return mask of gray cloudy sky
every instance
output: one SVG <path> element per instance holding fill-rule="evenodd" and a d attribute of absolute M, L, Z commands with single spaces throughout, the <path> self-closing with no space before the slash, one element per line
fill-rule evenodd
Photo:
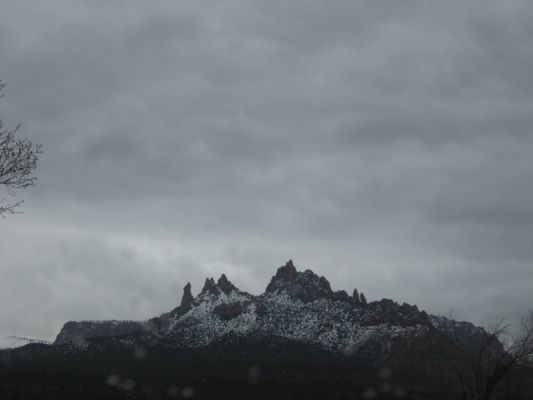
<path fill-rule="evenodd" d="M 335 289 L 361 289 L 371 301 L 386 297 L 413 303 L 433 313 L 447 313 L 479 323 L 503 314 L 515 321 L 533 305 L 533 4 L 529 1 L 294 1 L 147 1 L 3 0 L 0 5 L 0 79 L 9 82 L 0 101 L 0 116 L 9 127 L 22 122 L 21 133 L 45 147 L 38 170 L 38 188 L 22 193 L 24 214 L 0 220 L 0 335 L 15 334 L 52 339 L 65 321 L 84 319 L 144 319 L 175 307 L 188 280 L 197 293 L 206 277 L 225 273 L 241 289 L 260 294 L 279 265 L 292 257 L 297 267 L 327 276 Z"/>

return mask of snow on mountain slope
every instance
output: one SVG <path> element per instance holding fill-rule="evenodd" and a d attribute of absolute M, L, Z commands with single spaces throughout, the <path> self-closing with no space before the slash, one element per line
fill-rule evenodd
<path fill-rule="evenodd" d="M 150 346 L 158 343 L 166 346 L 186 348 L 202 347 L 218 341 L 234 338 L 259 337 L 279 337 L 314 344 L 333 352 L 369 352 L 378 358 L 388 357 L 394 342 L 403 339 L 430 335 L 436 330 L 446 330 L 449 326 L 445 320 L 432 317 L 414 306 L 396 303 L 388 299 L 367 303 L 363 294 L 359 295 L 356 289 L 351 297 L 344 291 L 333 292 L 327 279 L 308 270 L 298 273 L 291 260 L 277 270 L 263 294 L 255 296 L 237 289 L 223 274 L 216 283 L 213 278 L 207 278 L 200 295 L 193 297 L 190 284 L 185 286 L 181 304 L 173 310 L 160 316 L 144 322 L 131 321 L 67 322 L 56 339 L 56 344 L 70 343 L 85 344 L 87 340 L 98 338 L 111 341 L 120 346 Z M 476 329 L 472 324 L 463 323 L 467 335 Z"/>
<path fill-rule="evenodd" d="M 356 290 L 351 298 L 344 292 L 333 292 L 328 281 L 309 270 L 298 272 L 290 260 L 286 265 L 280 267 L 262 295 L 254 296 L 236 289 L 223 275 L 216 285 L 212 279 L 207 279 L 204 288 L 198 297 L 190 301 L 186 309 L 177 309 L 174 314 L 162 316 L 172 321 L 159 324 L 166 327 L 159 331 L 162 343 L 178 347 L 201 347 L 229 336 L 237 337 L 248 336 L 277 336 L 316 344 L 323 348 L 336 352 L 358 348 L 370 341 L 381 341 L 404 335 L 417 335 L 429 327 L 429 320 L 425 312 L 419 312 L 415 306 L 399 305 L 388 299 L 368 304 L 362 302 Z M 183 296 L 188 297 L 188 285 Z M 227 289 L 222 291 L 221 286 Z"/>

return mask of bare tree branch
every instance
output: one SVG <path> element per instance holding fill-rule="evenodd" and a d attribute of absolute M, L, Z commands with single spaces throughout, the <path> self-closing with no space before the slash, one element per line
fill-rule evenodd
<path fill-rule="evenodd" d="M 15 196 L 19 190 L 23 190 L 36 184 L 37 178 L 32 175 L 37 166 L 38 156 L 42 153 L 42 149 L 41 145 L 35 145 L 28 139 L 16 137 L 20 124 L 13 129 L 5 129 L 1 118 L 0 121 L 0 183 L 4 188 L 9 196 Z M 22 200 L 4 203 L 6 198 L 2 198 L 0 202 L 0 216 L 17 213 L 17 209 L 23 202 Z M 0 80 L 0 91 L 4 88 L 6 84 Z"/>
<path fill-rule="evenodd" d="M 440 345 L 448 366 L 449 376 L 455 377 L 455 383 L 450 382 L 449 389 L 455 392 L 454 397 L 463 400 L 488 400 L 517 398 L 533 360 L 533 310 L 522 320 L 519 333 L 508 341 L 510 325 L 505 324 L 504 318 L 499 318 L 486 330 L 484 335 L 474 337 L 461 347 L 444 338 Z"/>

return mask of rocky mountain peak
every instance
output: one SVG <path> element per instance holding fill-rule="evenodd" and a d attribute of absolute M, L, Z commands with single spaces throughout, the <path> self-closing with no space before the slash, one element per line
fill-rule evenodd
<path fill-rule="evenodd" d="M 297 271 L 293 263 L 292 259 L 290 259 L 285 265 L 278 268 L 277 272 L 275 276 L 275 279 L 279 279 L 287 281 L 292 281 L 296 279 L 297 275 Z"/>
<path fill-rule="evenodd" d="M 372 315 L 369 319 L 369 322 L 376 324 L 383 323 L 393 323 L 399 326 L 413 326 L 419 324 L 429 324 L 429 316 L 424 312 L 420 312 L 417 306 L 404 303 L 401 305 L 390 299 L 383 298 L 382 300 L 372 302 L 367 305 L 369 311 L 371 311 Z"/>
<path fill-rule="evenodd" d="M 367 304 L 366 296 L 365 296 L 363 292 L 361 292 L 360 295 L 360 303 L 358 303 L 362 306 L 366 306 Z"/>
<path fill-rule="evenodd" d="M 266 289 L 266 293 L 270 293 L 276 291 L 280 286 L 292 281 L 296 280 L 298 273 L 291 259 L 286 264 L 278 268 L 277 272 L 272 278 Z"/>
<path fill-rule="evenodd" d="M 355 305 L 360 305 L 361 302 L 359 294 L 357 290 L 357 289 L 354 288 L 352 298 Z"/>
<path fill-rule="evenodd" d="M 191 285 L 189 281 L 185 287 L 184 287 L 183 291 L 183 295 L 181 301 L 180 308 L 183 313 L 187 312 L 191 308 L 193 300 L 194 299 L 191 292 Z"/>
<path fill-rule="evenodd" d="M 217 286 L 213 278 L 206 278 L 203 289 L 202 288 L 201 294 L 212 294 L 216 295 L 220 293 L 220 291 Z"/>
<path fill-rule="evenodd" d="M 217 284 L 218 288 L 224 293 L 228 295 L 234 290 L 236 290 L 236 288 L 228 279 L 225 274 L 222 274 L 220 278 L 218 279 Z"/>
<path fill-rule="evenodd" d="M 372 354 L 372 359 L 386 356 L 394 338 L 423 336 L 431 333 L 432 327 L 446 332 L 451 323 L 445 318 L 431 317 L 413 305 L 397 303 L 390 299 L 368 302 L 364 294 L 354 289 L 352 296 L 342 290 L 333 291 L 327 279 L 310 270 L 298 271 L 291 260 L 279 268 L 269 283 L 265 293 L 257 296 L 238 290 L 223 273 L 217 281 L 208 277 L 199 296 L 194 299 L 189 282 L 184 288 L 180 306 L 147 322 L 135 321 L 92 321 L 70 322 L 64 325 L 56 340 L 56 344 L 73 343 L 83 345 L 96 338 L 106 338 L 117 345 L 130 346 L 134 343 L 144 346 L 161 345 L 180 348 L 202 347 L 221 340 L 247 337 L 251 335 L 263 335 L 267 337 L 282 337 L 292 340 L 300 340 L 337 352 L 343 351 L 347 348 L 356 348 L 364 354 Z M 463 329 L 465 338 L 470 337 L 476 328 L 466 322 Z"/>
<path fill-rule="evenodd" d="M 303 272 L 298 272 L 291 259 L 286 264 L 278 269 L 276 274 L 271 280 L 266 289 L 266 293 L 284 292 L 288 293 L 291 298 L 301 300 L 305 302 L 310 302 L 322 298 L 327 298 L 331 299 L 335 297 L 329 283 L 325 277 L 319 276 L 309 269 Z"/>
<path fill-rule="evenodd" d="M 200 295 L 206 294 L 211 295 L 218 295 L 221 293 L 228 295 L 233 291 L 239 291 L 228 279 L 225 274 L 222 274 L 216 283 L 213 278 L 206 278 L 203 288 Z"/>

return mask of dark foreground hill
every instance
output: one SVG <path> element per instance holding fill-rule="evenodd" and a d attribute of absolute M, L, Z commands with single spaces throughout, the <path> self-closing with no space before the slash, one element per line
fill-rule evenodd
<path fill-rule="evenodd" d="M 73 352 L 69 345 L 52 346 L 32 345 L 4 354 L 1 368 L 0 394 L 2 399 L 117 399 L 123 398 L 154 399 L 174 398 L 237 399 L 261 398 L 268 399 L 308 399 L 375 398 L 425 398 L 432 393 L 432 388 L 424 383 L 422 364 L 414 370 L 401 359 L 393 360 L 378 367 L 370 367 L 367 361 L 351 355 L 336 354 L 310 344 L 278 337 L 251 337 L 212 343 L 204 348 L 182 349 L 156 346 L 149 349 L 137 348 L 129 350 L 101 347 L 99 351 Z M 430 348 L 418 342 L 419 349 L 412 348 L 410 355 L 422 359 L 431 356 Z"/>
<path fill-rule="evenodd" d="M 355 290 L 351 296 L 342 291 L 334 292 L 326 279 L 308 271 L 299 273 L 291 261 L 280 267 L 262 295 L 255 296 L 239 290 L 224 275 L 217 281 L 207 279 L 202 292 L 194 298 L 189 283 L 185 288 L 180 307 L 147 321 L 68 322 L 62 329 L 53 345 L 31 344 L 14 350 L 0 352 L 0 399 L 148 399 L 184 398 L 215 399 L 355 399 L 448 399 L 455 395 L 453 366 L 459 355 L 483 346 L 489 336 L 484 330 L 471 324 L 429 315 L 408 304 L 400 305 L 388 299 L 369 303 Z M 494 354 L 501 354 L 498 341 L 494 346 Z M 510 385 L 519 377 L 510 377 Z"/>

